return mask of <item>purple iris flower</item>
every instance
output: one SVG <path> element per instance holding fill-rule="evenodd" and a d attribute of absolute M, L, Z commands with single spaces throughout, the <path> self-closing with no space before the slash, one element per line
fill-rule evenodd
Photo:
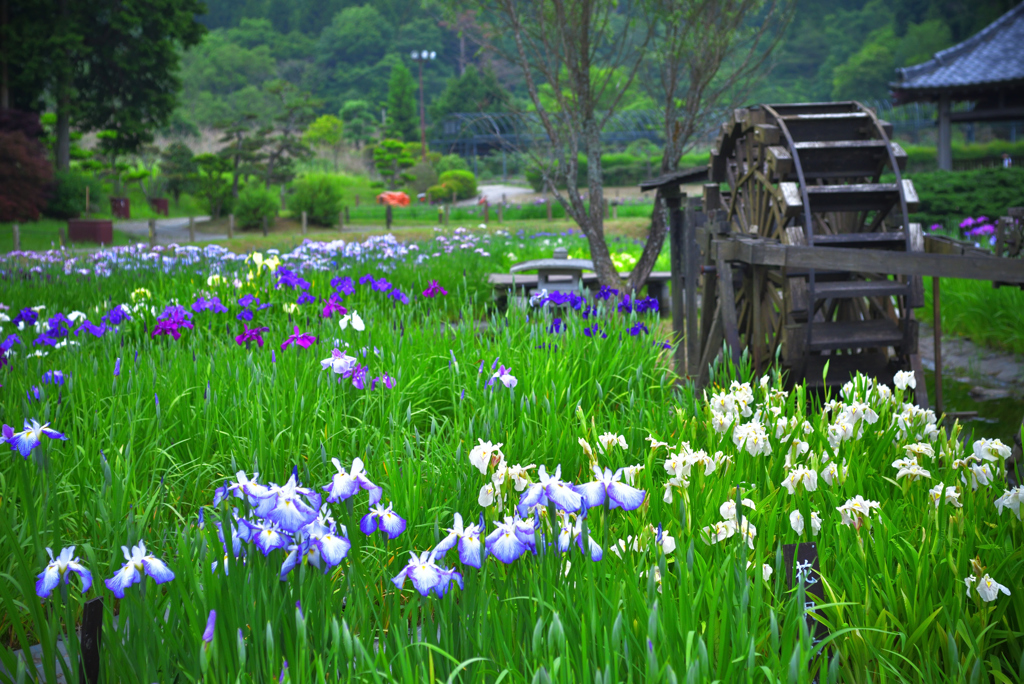
<path fill-rule="evenodd" d="M 120 375 L 121 367 L 121 359 L 119 356 L 116 360 L 114 370 L 114 376 L 116 377 Z"/>
<path fill-rule="evenodd" d="M 193 316 L 189 310 L 180 305 L 168 305 L 158 317 L 158 320 L 191 320 Z"/>
<path fill-rule="evenodd" d="M 279 267 L 277 270 L 278 280 L 275 287 L 279 290 L 283 285 L 294 289 L 307 290 L 311 284 L 290 270 L 284 267 Z"/>
<path fill-rule="evenodd" d="M 364 285 L 368 284 L 373 285 L 375 281 L 375 277 L 371 274 L 367 273 L 358 280 L 359 285 Z"/>
<path fill-rule="evenodd" d="M 212 643 L 214 636 L 214 632 L 216 621 L 216 610 L 210 610 L 205 629 L 202 635 L 202 641 L 206 644 Z"/>
<path fill-rule="evenodd" d="M 62 549 L 58 557 L 54 558 L 52 551 L 49 547 L 45 548 L 51 561 L 42 572 L 37 576 L 36 589 L 37 596 L 41 598 L 48 598 L 54 589 L 61 584 L 69 584 L 72 573 L 77 574 L 81 580 L 83 594 L 89 591 L 93 582 L 91 573 L 80 563 L 80 559 L 74 556 L 75 545 Z"/>
<path fill-rule="evenodd" d="M 471 524 L 464 526 L 462 516 L 458 513 L 454 513 L 454 526 L 448 530 L 449 534 L 436 545 L 434 552 L 434 556 L 439 559 L 443 558 L 448 551 L 458 545 L 458 551 L 459 559 L 463 564 L 477 568 L 481 568 L 481 542 L 480 535 L 484 525 L 482 513 L 479 524 Z"/>
<path fill-rule="evenodd" d="M 259 347 L 262 347 L 264 343 L 262 333 L 269 331 L 269 327 L 258 327 L 250 329 L 243 323 L 244 332 L 234 338 L 239 346 L 251 341 L 256 341 Z"/>
<path fill-rule="evenodd" d="M 446 295 L 449 293 L 435 280 L 431 280 L 427 288 L 423 291 L 422 296 L 429 298 L 433 298 L 439 295 Z"/>
<path fill-rule="evenodd" d="M 348 312 L 341 299 L 336 293 L 332 293 L 325 303 L 322 312 L 322 316 L 325 318 L 329 318 L 336 312 L 343 316 L 347 314 Z"/>
<path fill-rule="evenodd" d="M 338 566 L 347 555 L 352 545 L 347 538 L 347 531 L 344 526 L 340 526 L 341 534 L 338 534 L 338 525 L 327 515 L 321 514 L 318 518 L 304 528 L 303 532 L 317 549 L 328 568 Z"/>
<path fill-rule="evenodd" d="M 352 384 L 355 387 L 360 390 L 365 389 L 366 378 L 368 370 L 368 367 L 356 363 L 352 370 L 350 375 Z"/>
<path fill-rule="evenodd" d="M 50 370 L 52 371 L 47 371 L 42 375 L 41 380 L 43 384 L 48 384 L 63 385 L 65 381 L 64 373 L 58 370 L 56 371 Z"/>
<path fill-rule="evenodd" d="M 29 402 L 33 400 L 40 401 L 40 388 L 34 385 L 28 390 L 26 390 L 26 396 Z"/>
<path fill-rule="evenodd" d="M 167 319 L 157 322 L 151 334 L 151 338 L 155 338 L 156 335 L 172 335 L 176 341 L 180 338 L 180 332 L 181 328 L 193 329 L 193 324 L 186 320 Z"/>
<path fill-rule="evenodd" d="M 358 360 L 337 348 L 334 348 L 331 356 L 321 361 L 322 369 L 332 368 L 333 372 L 343 377 L 350 377 L 353 369 L 358 365 Z"/>
<path fill-rule="evenodd" d="M 257 303 L 260 301 L 253 295 L 251 294 L 247 294 L 239 298 L 237 302 L 240 307 L 246 308 L 250 306 L 254 301 Z"/>
<path fill-rule="evenodd" d="M 628 329 L 629 334 L 634 337 L 643 334 L 650 333 L 647 327 L 643 322 L 638 322 Z"/>
<path fill-rule="evenodd" d="M 388 389 L 395 387 L 395 379 L 385 372 L 382 376 L 374 377 L 371 383 L 371 390 L 375 390 L 377 385 L 379 384 Z"/>
<path fill-rule="evenodd" d="M 23 322 L 26 326 L 35 324 L 39 316 L 37 312 L 30 308 L 23 308 L 12 321 L 15 326 Z"/>
<path fill-rule="evenodd" d="M 580 509 L 582 502 L 582 496 L 575 490 L 571 484 L 564 482 L 560 479 L 560 465 L 556 466 L 554 474 L 549 476 L 544 465 L 541 465 L 538 470 L 538 482 L 531 484 L 523 494 L 519 503 L 520 514 L 537 505 L 547 505 L 549 501 L 554 504 L 557 509 L 567 512 L 574 512 Z"/>
<path fill-rule="evenodd" d="M 355 291 L 352 279 L 347 276 L 339 278 L 335 278 L 330 281 L 331 287 L 339 292 L 339 293 L 347 295 L 353 295 Z"/>
<path fill-rule="evenodd" d="M 626 510 L 633 510 L 639 507 L 644 501 L 645 491 L 634 488 L 622 482 L 624 469 L 620 468 L 613 474 L 611 470 L 607 468 L 603 470 L 597 465 L 592 465 L 595 481 L 581 485 L 577 485 L 573 488 L 580 494 L 587 509 L 602 506 L 607 499 L 610 509 L 619 508 Z"/>
<path fill-rule="evenodd" d="M 347 499 L 354 495 L 361 489 L 369 492 L 369 505 L 373 506 L 380 501 L 383 491 L 381 487 L 371 482 L 365 474 L 364 464 L 360 457 L 354 457 L 350 471 L 346 471 L 336 457 L 331 459 L 338 472 L 333 477 L 331 483 L 323 487 L 324 491 L 328 493 L 327 502 L 336 503 Z"/>
<path fill-rule="evenodd" d="M 317 299 L 316 297 L 304 291 L 300 293 L 297 299 L 297 304 L 302 305 L 312 303 L 316 303 Z"/>
<path fill-rule="evenodd" d="M 601 331 L 598 324 L 594 324 L 592 327 L 588 327 L 583 330 L 585 336 L 590 337 L 596 337 L 607 338 L 607 333 Z"/>
<path fill-rule="evenodd" d="M 405 531 L 407 524 L 405 520 L 393 512 L 393 503 L 389 503 L 386 508 L 377 503 L 371 507 L 369 512 L 360 521 L 360 529 L 367 537 L 379 529 L 389 539 L 394 539 Z"/>
<path fill-rule="evenodd" d="M 393 285 L 383 277 L 372 282 L 372 288 L 379 292 L 386 292 L 391 289 Z"/>
<path fill-rule="evenodd" d="M 594 295 L 596 299 L 608 301 L 612 296 L 616 296 L 619 294 L 619 290 L 610 287 L 605 285 L 602 285 L 597 293 Z"/>
<path fill-rule="evenodd" d="M 319 569 L 321 556 L 318 548 L 311 539 L 306 538 L 287 547 L 289 552 L 284 561 L 280 573 L 280 578 L 283 582 L 292 570 L 304 563 L 310 565 Z"/>
<path fill-rule="evenodd" d="M 91 334 L 96 337 L 101 337 L 106 332 L 107 328 L 104 323 L 97 325 L 86 319 L 78 327 L 74 329 L 73 333 L 77 337 L 80 332 L 84 331 Z"/>
<path fill-rule="evenodd" d="M 14 432 L 13 428 L 4 424 L 0 433 L 0 444 L 7 443 L 12 451 L 17 450 L 25 459 L 37 447 L 41 444 L 41 437 L 45 435 L 52 439 L 67 440 L 66 435 L 50 428 L 48 423 L 41 424 L 34 419 L 25 419 L 22 432 Z"/>
<path fill-rule="evenodd" d="M 310 333 L 300 333 L 298 326 L 293 326 L 294 331 L 292 335 L 288 336 L 281 345 L 282 352 L 290 345 L 294 344 L 304 349 L 306 349 L 316 342 L 316 337 Z"/>
<path fill-rule="evenodd" d="M 204 311 L 212 311 L 215 313 L 226 313 L 228 310 L 223 304 L 218 296 L 213 296 L 208 300 L 200 296 L 191 306 L 192 311 L 198 313 Z"/>
<path fill-rule="evenodd" d="M 48 328 L 46 335 L 52 337 L 63 337 L 68 335 L 74 326 L 72 322 L 65 316 L 61 313 L 58 313 L 47 320 Z"/>
<path fill-rule="evenodd" d="M 316 519 L 321 502 L 321 496 L 313 490 L 299 485 L 294 471 L 284 486 L 275 485 L 268 488 L 268 495 L 260 501 L 256 514 L 278 524 L 281 529 L 293 534 Z"/>
<path fill-rule="evenodd" d="M 643 313 L 649 311 L 653 311 L 657 312 L 659 309 L 658 299 L 652 297 L 637 298 L 634 308 L 637 313 Z"/>
<path fill-rule="evenodd" d="M 263 520 L 255 522 L 243 519 L 241 523 L 246 528 L 249 538 L 266 557 L 274 550 L 286 548 L 295 542 L 291 536 L 280 529 L 276 524 L 268 520 Z"/>
<path fill-rule="evenodd" d="M 33 341 L 33 345 L 41 345 L 54 346 L 58 343 L 57 339 L 48 335 L 44 333 L 34 340 Z"/>
<path fill-rule="evenodd" d="M 236 315 L 236 320 L 247 321 L 252 321 L 254 314 L 251 310 L 247 309 L 243 309 L 240 313 Z"/>
<path fill-rule="evenodd" d="M 461 590 L 463 586 L 463 576 L 455 570 L 442 568 L 435 562 L 434 553 L 430 552 L 424 552 L 418 556 L 415 552 L 410 552 L 410 562 L 391 580 L 397 588 L 403 589 L 406 579 L 411 581 L 416 591 L 426 598 L 432 591 L 439 597 L 443 597 L 453 582 L 457 583 Z"/>
<path fill-rule="evenodd" d="M 22 344 L 22 342 L 17 334 L 13 334 L 8 335 L 0 345 L 0 353 L 5 353 L 11 349 L 16 344 Z"/>
<path fill-rule="evenodd" d="M 152 577 L 157 584 L 165 583 L 174 579 L 175 575 L 161 560 L 147 553 L 144 542 L 140 541 L 138 545 L 132 547 L 131 551 L 124 545 L 122 549 L 126 562 L 118 572 L 111 578 L 104 581 L 108 589 L 118 598 L 123 599 L 127 588 L 141 581 L 143 572 Z"/>
<path fill-rule="evenodd" d="M 548 328 L 548 332 L 554 334 L 558 334 L 562 332 L 565 328 L 562 319 L 559 317 L 555 317 Z"/>
<path fill-rule="evenodd" d="M 559 533 L 557 542 L 560 552 L 564 553 L 568 551 L 572 540 L 576 543 L 581 552 L 585 553 L 589 552 L 589 556 L 592 561 L 600 561 L 603 557 L 603 551 L 591 535 L 588 535 L 588 549 L 584 550 L 583 543 L 582 526 L 586 515 L 582 515 L 576 518 L 575 522 L 569 522 L 567 515 L 564 519 Z"/>
<path fill-rule="evenodd" d="M 408 296 L 396 288 L 389 293 L 389 296 L 394 299 L 395 299 L 403 304 L 408 305 L 410 301 Z"/>
<path fill-rule="evenodd" d="M 516 533 L 516 521 L 510 516 L 505 516 L 504 522 L 494 521 L 495 528 L 485 539 L 485 547 L 487 554 L 493 556 L 505 564 L 510 564 L 523 555 L 530 548 Z"/>
<path fill-rule="evenodd" d="M 116 305 L 106 314 L 102 317 L 102 321 L 110 325 L 118 325 L 123 322 L 131 320 L 131 316 L 127 310 L 121 305 Z"/>

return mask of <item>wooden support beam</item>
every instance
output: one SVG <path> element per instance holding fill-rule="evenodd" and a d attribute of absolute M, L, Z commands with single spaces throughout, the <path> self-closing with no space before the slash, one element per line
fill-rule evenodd
<path fill-rule="evenodd" d="M 685 288 L 686 349 L 687 367 L 688 375 L 693 376 L 698 372 L 700 350 L 700 343 L 698 327 L 697 291 L 699 275 L 699 250 L 696 238 L 697 210 L 702 204 L 702 198 L 690 198 L 687 202 L 684 226 Z"/>
<path fill-rule="evenodd" d="M 730 264 L 720 255 L 717 261 L 717 265 L 719 292 L 719 303 L 725 340 L 730 348 L 732 359 L 735 365 L 739 365 L 741 351 L 736 312 L 732 268 Z"/>

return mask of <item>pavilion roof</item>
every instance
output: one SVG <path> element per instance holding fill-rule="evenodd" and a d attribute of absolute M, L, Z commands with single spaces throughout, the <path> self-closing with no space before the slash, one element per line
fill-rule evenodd
<path fill-rule="evenodd" d="M 889 85 L 900 103 L 933 99 L 940 93 L 968 96 L 983 92 L 1024 86 L 1024 1 L 983 29 L 963 42 L 937 53 L 929 61 L 918 65 L 897 69 L 898 80 Z"/>

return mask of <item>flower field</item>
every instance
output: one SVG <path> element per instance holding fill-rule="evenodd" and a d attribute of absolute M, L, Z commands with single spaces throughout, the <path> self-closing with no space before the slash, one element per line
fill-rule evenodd
<path fill-rule="evenodd" d="M 16 254 L 0 260 L 0 603 L 0 681 L 33 681 L 38 673 L 15 652 L 40 642 L 45 681 L 79 680 L 78 639 L 72 637 L 86 601 L 103 598 L 101 681 L 118 682 L 812 682 L 1017 682 L 1024 679 L 1024 488 L 1004 488 L 1004 443 L 966 438 L 906 400 L 912 378 L 900 376 L 892 389 L 862 378 L 824 400 L 724 363 L 706 394 L 677 383 L 655 301 L 604 290 L 593 297 L 541 296 L 526 310 L 492 311 L 484 276 L 514 252 L 520 259 L 549 254 L 552 243 L 579 247 L 579 237 L 475 233 L 459 229 L 415 245 L 385 237 L 359 242 L 306 243 L 291 252 L 236 255 L 217 247 L 119 248 L 73 258 L 60 253 Z M 815 544 L 818 573 L 788 565 L 785 544 Z"/>

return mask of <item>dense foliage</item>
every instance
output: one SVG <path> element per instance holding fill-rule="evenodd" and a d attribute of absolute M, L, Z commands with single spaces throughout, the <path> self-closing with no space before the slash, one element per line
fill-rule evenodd
<path fill-rule="evenodd" d="M 326 174 L 312 174 L 295 181 L 292 186 L 292 194 L 287 203 L 293 216 L 301 216 L 301 212 L 306 212 L 308 221 L 314 225 L 327 226 L 336 225 L 342 206 L 342 194 L 336 178 Z"/>
<path fill-rule="evenodd" d="M 114 681 L 681 681 L 1015 681 L 1022 675 L 1022 489 L 1003 492 L 1002 443 L 959 439 L 909 402 L 908 378 L 892 389 L 861 379 L 826 404 L 724 365 L 706 397 L 674 383 L 655 312 L 612 292 L 549 298 L 544 308 L 481 317 L 488 295 L 482 276 L 493 254 L 582 244 L 575 236 L 479 235 L 459 230 L 413 248 L 386 236 L 363 243 L 306 243 L 291 253 L 234 255 L 215 247 L 24 256 L 0 262 L 5 285 L 4 341 L 0 414 L 8 456 L 0 464 L 6 488 L 0 507 L 0 601 L 4 607 L 0 659 L 9 673 L 18 669 L 11 649 L 41 640 L 47 681 L 56 681 L 56 640 L 74 624 L 86 599 L 104 596 L 103 673 Z M 821 571 L 815 598 L 790 581 L 782 544 L 815 542 Z M 77 680 L 76 638 L 64 678 Z M 827 626 L 828 638 L 816 643 L 807 624 Z"/>
<path fill-rule="evenodd" d="M 912 179 L 920 200 L 920 209 L 910 217 L 927 227 L 937 224 L 950 229 L 956 229 L 965 218 L 985 216 L 995 221 L 999 216 L 1006 216 L 1008 208 L 1024 206 L 1024 167 L 1014 167 L 1007 169 L 999 167 L 953 173 L 940 171 L 912 174 Z"/>

